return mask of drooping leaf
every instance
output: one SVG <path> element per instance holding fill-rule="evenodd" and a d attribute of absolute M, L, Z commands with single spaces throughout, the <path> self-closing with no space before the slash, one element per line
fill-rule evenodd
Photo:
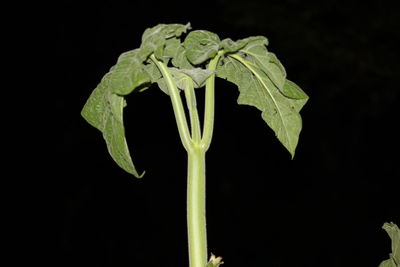
<path fill-rule="evenodd" d="M 121 54 L 115 66 L 111 69 L 109 78 L 110 80 L 110 87 L 113 93 L 121 95 L 126 95 L 132 92 L 136 88 L 146 84 L 150 82 L 150 77 L 143 68 L 142 62 L 139 56 L 139 50 L 135 49 Z"/>
<path fill-rule="evenodd" d="M 126 104 L 123 97 L 113 93 L 112 91 L 111 82 L 112 72 L 105 75 L 99 85 L 95 89 L 87 101 L 81 113 L 84 118 L 93 126 L 102 132 L 107 145 L 108 150 L 113 159 L 121 168 L 139 178 L 144 174 L 139 175 L 133 164 L 125 138 L 125 132 L 123 122 L 123 109 Z"/>
<path fill-rule="evenodd" d="M 282 92 L 285 96 L 295 99 L 308 99 L 308 97 L 306 93 L 297 85 L 293 82 L 289 80 L 286 79 L 286 80 L 283 87 Z"/>
<path fill-rule="evenodd" d="M 240 93 L 238 100 L 238 104 L 244 104 L 253 106 L 262 111 L 262 117 L 265 121 L 275 133 L 280 142 L 286 147 L 293 157 L 294 155 L 302 125 L 301 117 L 298 113 L 308 99 L 300 99 L 300 100 L 289 98 L 283 95 L 271 81 L 265 72 L 258 65 L 254 63 L 254 59 L 237 55 L 225 57 L 217 70 L 217 76 L 234 83 L 238 86 Z"/>
<path fill-rule="evenodd" d="M 154 27 L 146 29 L 142 36 L 142 42 L 140 48 L 140 55 L 144 61 L 152 52 L 158 59 L 163 60 L 163 56 L 166 42 L 166 40 L 175 37 L 179 37 L 189 29 L 190 29 L 190 23 L 185 25 L 181 24 L 160 24 Z"/>
<path fill-rule="evenodd" d="M 186 69 L 190 69 L 195 67 L 188 61 L 186 54 L 186 51 L 182 44 L 178 48 L 177 53 L 174 58 L 173 56 L 172 62 L 172 65 L 178 68 Z"/>
<path fill-rule="evenodd" d="M 389 259 L 382 262 L 379 266 L 380 267 L 399 267 L 400 265 L 400 230 L 396 224 L 392 223 L 385 223 L 382 228 L 386 231 L 389 236 L 391 240 L 391 243 L 392 253 L 390 253 L 390 257 Z"/>
<path fill-rule="evenodd" d="M 188 34 L 185 39 L 183 45 L 186 50 L 186 56 L 189 61 L 194 65 L 198 65 L 215 56 L 219 50 L 220 40 L 218 36 L 214 33 L 208 31 L 202 30 L 196 30 L 198 31 L 193 31 Z"/>
<path fill-rule="evenodd" d="M 241 54 L 249 61 L 253 64 L 259 67 L 266 73 L 268 77 L 280 91 L 281 91 L 286 80 L 286 73 L 284 67 L 273 53 L 267 51 L 266 44 L 267 46 L 268 40 L 265 38 L 260 37 L 249 41 L 244 48 L 240 50 Z"/>

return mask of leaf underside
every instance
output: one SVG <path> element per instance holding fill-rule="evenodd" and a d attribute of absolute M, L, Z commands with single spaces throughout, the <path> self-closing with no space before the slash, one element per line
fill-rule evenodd
<path fill-rule="evenodd" d="M 240 93 L 237 103 L 253 106 L 260 109 L 262 118 L 275 133 L 280 142 L 286 147 L 293 157 L 294 155 L 302 125 L 301 117 L 299 113 L 301 109 L 307 101 L 308 97 L 298 86 L 286 79 L 286 74 L 283 67 L 276 57 L 276 56 L 268 52 L 265 46 L 267 39 L 258 38 L 251 40 L 241 49 L 233 54 L 228 54 L 222 61 L 217 71 L 217 76 L 228 80 L 238 86 Z"/>
<path fill-rule="evenodd" d="M 111 87 L 111 81 L 112 73 L 105 74 L 105 76 L 93 92 L 84 107 L 81 114 L 90 124 L 102 132 L 107 145 L 108 150 L 113 159 L 121 168 L 137 177 L 141 177 L 135 168 L 133 164 L 125 138 L 123 119 L 123 109 L 125 105 L 125 101 L 123 97 L 113 93 Z"/>
<path fill-rule="evenodd" d="M 177 38 L 184 33 L 190 28 L 190 24 L 185 25 L 177 24 L 166 25 L 160 24 L 145 31 L 142 38 L 142 43 L 141 48 L 122 53 L 117 62 L 103 78 L 99 85 L 93 91 L 82 110 L 81 115 L 92 125 L 101 131 L 106 142 L 108 150 L 113 159 L 121 168 L 139 178 L 144 175 L 138 173 L 132 161 L 125 137 L 125 133 L 123 121 L 123 109 L 126 105 L 124 96 L 136 90 L 142 91 L 147 88 L 151 83 L 156 82 L 167 92 L 166 86 L 164 83 L 158 70 L 148 62 L 146 63 L 148 56 L 153 53 L 163 60 L 169 60 L 174 54 L 180 46 L 180 42 Z"/>
<path fill-rule="evenodd" d="M 177 88 L 184 90 L 188 86 L 192 88 L 203 87 L 209 77 L 219 77 L 227 80 L 237 85 L 240 91 L 238 103 L 254 106 L 261 111 L 262 118 L 275 133 L 277 137 L 290 153 L 294 155 L 302 125 L 301 118 L 299 112 L 309 98 L 297 85 L 286 78 L 286 71 L 275 55 L 267 50 L 268 40 L 262 36 L 255 36 L 236 41 L 227 38 L 221 41 L 215 33 L 202 30 L 190 32 L 185 38 L 181 37 L 191 28 L 189 23 L 185 25 L 179 24 L 160 24 L 154 27 L 146 29 L 142 36 L 142 42 L 139 48 L 121 54 L 117 62 L 103 78 L 100 83 L 94 90 L 87 101 L 82 111 L 82 116 L 92 125 L 101 131 L 106 142 L 109 153 L 120 167 L 137 177 L 144 175 L 138 173 L 132 161 L 126 140 L 123 122 L 123 109 L 126 105 L 124 97 L 134 91 L 141 92 L 149 88 L 152 83 L 156 83 L 164 93 L 169 94 L 169 89 L 163 76 L 150 55 L 154 55 L 157 60 L 166 64 Z M 208 62 L 223 51 L 216 71 L 208 70 Z"/>

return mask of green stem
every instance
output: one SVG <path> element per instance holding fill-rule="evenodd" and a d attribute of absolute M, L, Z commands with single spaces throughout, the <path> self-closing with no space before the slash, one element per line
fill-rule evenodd
<path fill-rule="evenodd" d="M 156 65 L 160 71 L 164 78 L 168 87 L 174 113 L 176 120 L 179 133 L 182 143 L 187 152 L 192 148 L 192 141 L 190 135 L 184 110 L 181 98 L 179 92 L 167 66 L 163 62 L 158 60 L 154 55 L 151 55 L 150 58 Z"/>
<path fill-rule="evenodd" d="M 190 267 L 205 267 L 207 263 L 207 243 L 205 207 L 205 150 L 199 147 L 188 153 L 188 170 L 187 205 L 187 219 L 189 251 L 189 257 Z"/>
<path fill-rule="evenodd" d="M 185 96 L 187 105 L 189 112 L 191 127 L 192 138 L 193 142 L 197 144 L 200 142 L 201 134 L 200 123 L 197 108 L 196 98 L 194 89 L 193 84 L 192 82 L 187 82 L 184 92 L 185 92 Z"/>
<path fill-rule="evenodd" d="M 206 224 L 205 179 L 205 154 L 210 145 L 212 137 L 214 118 L 214 86 L 215 74 L 211 75 L 206 82 L 205 113 L 203 135 L 201 136 L 200 124 L 196 104 L 196 99 L 193 84 L 187 84 L 185 90 L 185 95 L 190 117 L 192 136 L 190 134 L 181 98 L 178 90 L 166 64 L 158 60 L 152 54 L 151 58 L 157 66 L 162 74 L 167 84 L 169 91 L 180 136 L 183 144 L 188 154 L 187 209 L 187 217 L 189 256 L 190 267 L 206 267 L 207 263 L 207 241 Z M 219 59 L 222 54 L 222 50 L 210 62 L 208 68 L 215 71 Z"/>
<path fill-rule="evenodd" d="M 207 79 L 206 84 L 205 105 L 204 124 L 203 133 L 201 142 L 201 146 L 207 151 L 211 143 L 213 131 L 215 108 L 214 110 L 215 102 L 215 74 L 213 74 Z M 211 60 L 209 64 L 208 69 L 215 71 L 219 60 L 224 51 L 219 51 L 217 55 Z"/>

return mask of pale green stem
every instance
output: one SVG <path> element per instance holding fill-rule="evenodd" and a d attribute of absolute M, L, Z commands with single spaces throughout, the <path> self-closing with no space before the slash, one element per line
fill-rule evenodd
<path fill-rule="evenodd" d="M 174 113 L 176 120 L 179 133 L 183 145 L 187 152 L 192 148 L 192 142 L 189 131 L 185 114 L 181 98 L 177 87 L 170 73 L 166 64 L 159 60 L 153 55 L 151 55 L 150 58 L 156 65 L 160 71 L 164 78 L 168 87 Z"/>
<path fill-rule="evenodd" d="M 212 136 L 214 119 L 214 86 L 215 74 L 209 77 L 206 84 L 205 116 L 203 134 L 201 138 L 200 124 L 197 111 L 195 94 L 193 84 L 186 84 L 185 95 L 191 121 L 192 137 L 190 134 L 180 95 L 166 64 L 158 60 L 152 54 L 151 58 L 158 67 L 166 82 L 168 87 L 180 136 L 183 144 L 188 154 L 187 217 L 189 256 L 190 267 L 205 267 L 207 264 L 207 243 L 206 222 L 205 181 L 205 154 L 210 145 Z M 210 62 L 208 68 L 214 71 L 223 52 L 219 52 Z"/>
<path fill-rule="evenodd" d="M 213 131 L 214 119 L 215 107 L 214 109 L 215 103 L 215 72 L 207 79 L 206 83 L 205 104 L 204 125 L 202 138 L 201 142 L 201 146 L 207 151 L 211 143 Z M 209 64 L 208 69 L 215 71 L 220 57 L 223 53 L 223 51 L 219 51 L 217 55 L 211 60 Z"/>
<path fill-rule="evenodd" d="M 205 267 L 207 263 L 207 242 L 205 206 L 205 152 L 200 146 L 188 153 L 188 174 L 187 197 L 187 218 L 189 253 L 189 259 L 190 267 Z"/>
<path fill-rule="evenodd" d="M 195 144 L 199 144 L 201 135 L 200 123 L 197 108 L 196 98 L 194 89 L 192 81 L 188 81 L 184 90 L 185 94 L 186 101 L 189 112 L 190 117 L 191 127 L 192 139 Z"/>

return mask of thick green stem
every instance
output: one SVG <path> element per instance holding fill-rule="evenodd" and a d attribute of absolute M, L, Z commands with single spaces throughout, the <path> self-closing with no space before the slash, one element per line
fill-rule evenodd
<path fill-rule="evenodd" d="M 206 209 L 205 194 L 205 154 L 210 145 L 212 136 L 214 119 L 214 86 L 215 74 L 209 77 L 206 83 L 205 112 L 204 127 L 202 137 L 196 104 L 196 97 L 194 91 L 193 84 L 187 84 L 185 90 L 186 102 L 188 106 L 191 123 L 191 127 L 192 135 L 190 135 L 181 97 L 169 70 L 165 63 L 158 60 L 152 54 L 151 58 L 157 66 L 162 74 L 167 84 L 169 91 L 180 136 L 183 144 L 188 154 L 187 208 L 187 217 L 189 256 L 190 267 L 206 267 L 207 263 L 207 244 L 206 221 L 205 213 Z M 214 71 L 222 52 L 219 52 L 210 62 L 208 68 Z"/>
<path fill-rule="evenodd" d="M 205 267 L 207 263 L 207 243 L 205 207 L 205 152 L 200 146 L 188 153 L 188 170 L 187 205 L 187 217 L 189 252 L 189 257 L 190 267 Z"/>

